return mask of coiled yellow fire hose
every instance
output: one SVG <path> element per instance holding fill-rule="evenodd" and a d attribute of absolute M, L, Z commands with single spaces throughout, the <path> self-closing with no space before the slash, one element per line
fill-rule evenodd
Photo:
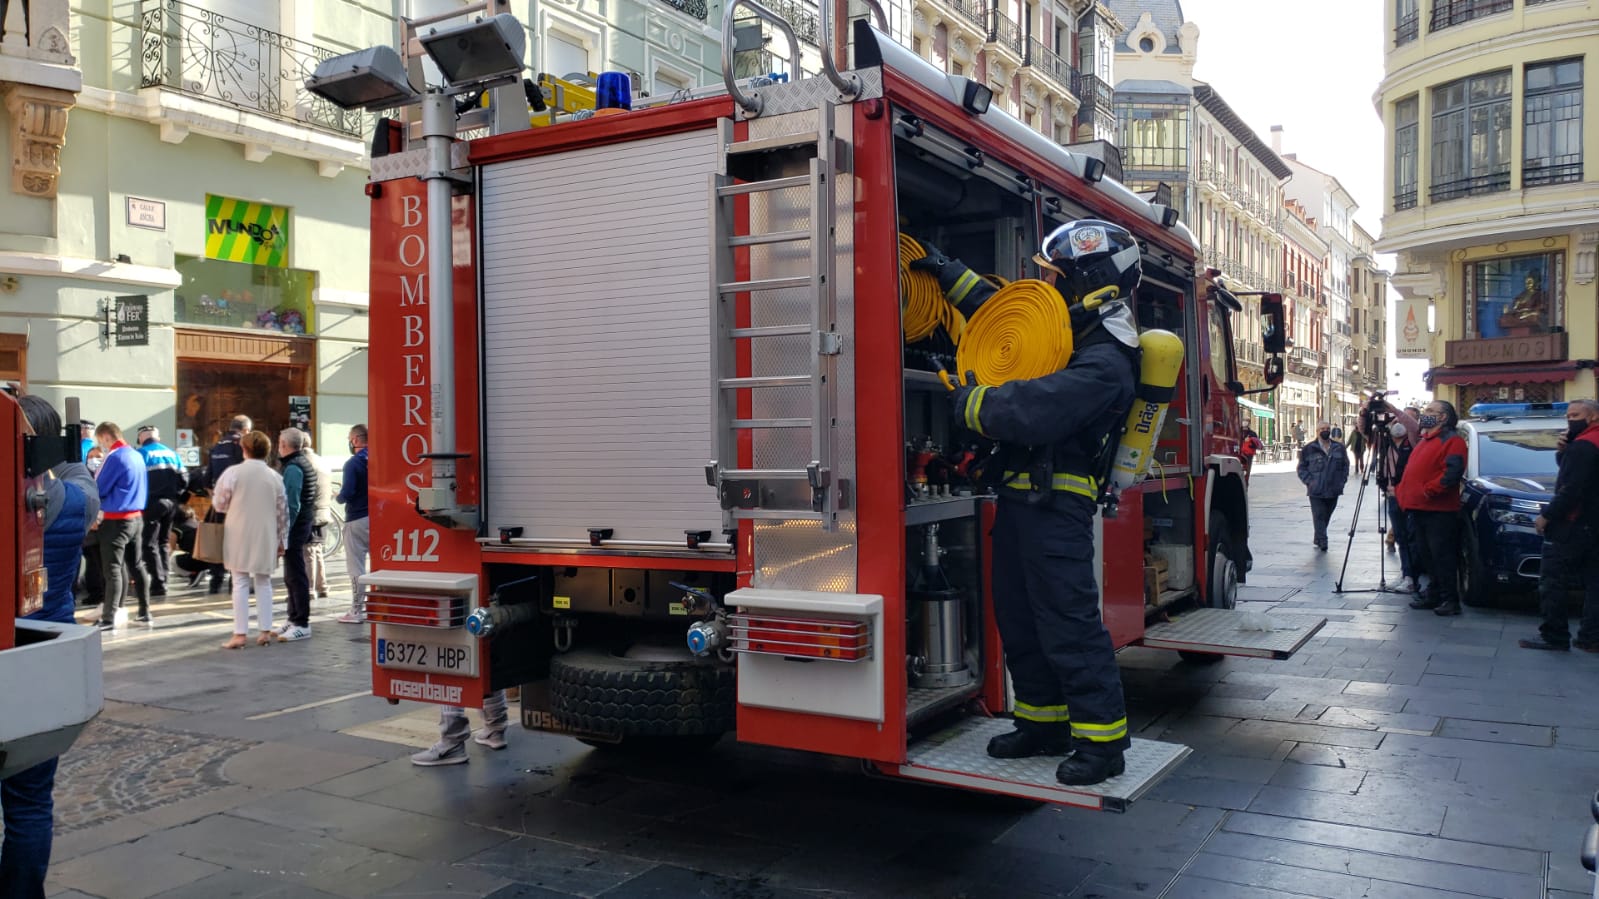
<path fill-rule="evenodd" d="M 966 323 L 964 316 L 946 299 L 936 277 L 926 272 L 909 269 L 909 263 L 925 257 L 927 253 L 916 240 L 902 233 L 899 237 L 899 259 L 904 339 L 907 344 L 919 342 L 932 336 L 940 325 L 957 345 L 961 339 Z"/>
<path fill-rule="evenodd" d="M 1068 308 L 1055 288 L 1039 280 L 1026 279 L 1009 283 L 985 302 L 967 324 L 957 350 L 958 373 L 974 373 L 978 385 L 996 386 L 1015 380 L 1033 379 L 1058 372 L 1069 362 L 1073 349 L 1073 335 Z"/>

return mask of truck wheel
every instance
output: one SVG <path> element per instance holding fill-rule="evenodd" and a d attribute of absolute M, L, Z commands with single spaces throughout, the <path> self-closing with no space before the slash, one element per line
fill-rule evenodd
<path fill-rule="evenodd" d="M 1218 511 L 1211 514 L 1208 536 L 1208 559 L 1206 607 L 1232 610 L 1236 604 L 1238 584 L 1238 570 L 1231 544 L 1230 526 L 1225 514 Z M 1207 665 L 1221 662 L 1226 657 L 1218 654 L 1189 651 L 1179 651 L 1180 658 L 1190 663 Z"/>
<path fill-rule="evenodd" d="M 1493 605 L 1495 597 L 1481 560 L 1481 554 L 1474 527 L 1470 524 L 1462 522 L 1459 535 L 1460 556 L 1457 561 L 1457 593 L 1466 606 L 1481 607 Z"/>
<path fill-rule="evenodd" d="M 564 726 L 574 730 L 623 738 L 716 736 L 733 729 L 736 699 L 733 667 L 689 657 L 663 659 L 657 652 L 646 658 L 631 658 L 600 649 L 582 648 L 554 656 L 551 662 L 550 681 L 551 714 Z"/>

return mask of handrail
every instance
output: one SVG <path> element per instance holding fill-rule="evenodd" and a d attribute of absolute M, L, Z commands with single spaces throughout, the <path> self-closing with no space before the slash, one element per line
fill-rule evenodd
<path fill-rule="evenodd" d="M 745 94 L 738 89 L 734 75 L 735 40 L 734 35 L 734 17 L 740 6 L 748 7 L 755 16 L 773 25 L 786 37 L 790 50 L 789 60 L 796 78 L 801 75 L 801 62 L 800 45 L 793 29 L 786 20 L 756 0 L 730 0 L 724 8 L 722 27 L 721 66 L 725 85 L 732 99 L 749 114 L 758 114 L 762 107 L 762 101 L 758 93 Z M 827 21 L 826 12 L 828 2 L 821 3 L 823 41 L 826 42 Z M 825 65 L 829 56 L 824 47 L 822 55 Z"/>
<path fill-rule="evenodd" d="M 860 77 L 852 73 L 840 73 L 832 54 L 832 25 L 831 21 L 833 0 L 819 0 L 820 20 L 820 55 L 824 74 L 846 100 L 855 96 L 863 89 Z M 874 15 L 880 30 L 886 33 L 888 29 L 886 15 L 878 0 L 861 0 Z"/>

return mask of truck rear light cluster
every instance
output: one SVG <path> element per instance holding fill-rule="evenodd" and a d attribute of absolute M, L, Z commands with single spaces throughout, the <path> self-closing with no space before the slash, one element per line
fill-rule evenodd
<path fill-rule="evenodd" d="M 732 650 L 736 652 L 796 658 L 856 662 L 869 659 L 873 653 L 869 622 L 853 620 L 796 618 L 746 613 L 731 615 Z"/>
<path fill-rule="evenodd" d="M 25 616 L 36 612 L 43 608 L 48 585 L 47 569 L 41 567 L 25 572 L 23 588 L 18 615 Z"/>
<path fill-rule="evenodd" d="M 393 590 L 375 589 L 368 593 L 365 606 L 367 620 L 380 623 L 438 628 L 452 628 L 464 626 L 469 611 L 466 596 L 411 593 Z"/>

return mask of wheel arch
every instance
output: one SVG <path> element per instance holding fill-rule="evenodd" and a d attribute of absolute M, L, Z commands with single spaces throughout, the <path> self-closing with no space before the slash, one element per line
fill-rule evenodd
<path fill-rule="evenodd" d="M 1211 473 L 1212 482 L 1207 508 L 1207 524 L 1218 512 L 1225 517 L 1234 560 L 1238 568 L 1239 583 L 1247 582 L 1247 575 L 1252 563 L 1252 555 L 1248 544 L 1249 525 L 1247 491 L 1241 473 L 1227 472 L 1213 469 Z"/>

